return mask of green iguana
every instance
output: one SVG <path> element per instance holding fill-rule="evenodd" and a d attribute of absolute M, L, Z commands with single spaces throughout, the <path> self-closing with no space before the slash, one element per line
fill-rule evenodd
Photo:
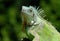
<path fill-rule="evenodd" d="M 29 35 L 30 34 L 34 36 L 33 40 L 31 41 L 60 41 L 60 33 L 56 30 L 54 26 L 51 26 L 53 25 L 46 20 L 44 19 L 43 18 L 40 14 L 44 12 L 43 11 L 42 9 L 39 10 L 37 9 L 32 6 L 26 7 L 28 6 L 22 6 L 22 12 L 21 10 L 22 17 L 22 21 L 24 26 L 22 27 L 25 27 L 27 30 L 27 34 Z M 27 29 L 27 28 L 28 28 L 29 29 Z"/>

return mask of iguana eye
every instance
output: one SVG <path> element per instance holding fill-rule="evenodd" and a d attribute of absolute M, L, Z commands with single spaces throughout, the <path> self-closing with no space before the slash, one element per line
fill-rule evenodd
<path fill-rule="evenodd" d="M 26 12 L 32 13 L 32 10 L 30 9 Z"/>
<path fill-rule="evenodd" d="M 32 12 L 31 8 L 30 11 L 31 12 Z"/>

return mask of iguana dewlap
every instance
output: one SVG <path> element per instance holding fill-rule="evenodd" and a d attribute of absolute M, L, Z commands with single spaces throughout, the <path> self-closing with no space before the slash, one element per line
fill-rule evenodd
<path fill-rule="evenodd" d="M 22 6 L 22 12 L 21 10 L 22 14 L 21 12 L 22 16 L 22 22 L 23 22 L 25 29 L 26 27 L 30 29 L 27 30 L 28 35 L 31 34 L 35 37 L 34 38 L 32 41 L 60 41 L 60 35 L 58 31 L 51 25 L 52 24 L 42 18 L 39 13 L 41 13 L 42 10 L 38 11 L 38 10 L 31 6 L 27 7 L 26 6 Z"/>

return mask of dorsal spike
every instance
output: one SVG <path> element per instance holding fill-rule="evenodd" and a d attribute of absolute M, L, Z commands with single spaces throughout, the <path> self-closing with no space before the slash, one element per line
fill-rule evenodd
<path fill-rule="evenodd" d="M 37 9 L 38 11 L 40 7 L 37 7 Z"/>
<path fill-rule="evenodd" d="M 42 17 L 43 17 L 47 16 L 44 14 L 44 10 L 43 9 L 39 9 L 38 11 L 38 15 Z"/>

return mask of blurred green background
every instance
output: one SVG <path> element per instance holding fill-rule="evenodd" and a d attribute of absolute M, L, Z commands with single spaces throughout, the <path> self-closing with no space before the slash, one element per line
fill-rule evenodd
<path fill-rule="evenodd" d="M 21 41 L 21 37 L 22 38 L 26 36 L 27 38 L 26 34 L 22 31 L 22 25 L 21 14 L 20 16 L 21 9 L 23 5 L 27 6 L 31 6 L 29 5 L 36 7 L 37 8 L 38 7 L 42 8 L 45 12 L 43 13 L 47 16 L 43 18 L 45 18 L 45 19 L 52 23 L 52 24 L 60 33 L 60 0 L 0 0 L 0 41 Z M 29 39 L 24 39 L 26 40 L 22 40 L 25 41 L 27 40 L 30 41 Z M 24 28 L 23 27 L 23 29 L 24 29 Z"/>

